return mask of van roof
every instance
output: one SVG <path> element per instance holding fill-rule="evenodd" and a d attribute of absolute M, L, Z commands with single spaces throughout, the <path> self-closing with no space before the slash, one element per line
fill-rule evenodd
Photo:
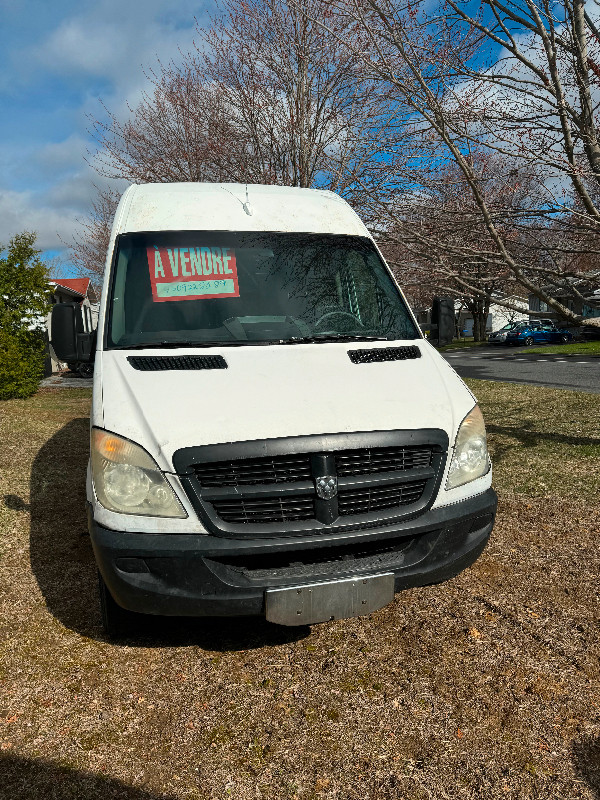
<path fill-rule="evenodd" d="M 333 192 L 303 188 L 231 183 L 154 183 L 130 186 L 123 195 L 115 220 L 116 233 L 162 230 L 200 230 L 267 231 L 325 233 L 369 236 L 367 229 L 357 215 L 345 201 Z"/>

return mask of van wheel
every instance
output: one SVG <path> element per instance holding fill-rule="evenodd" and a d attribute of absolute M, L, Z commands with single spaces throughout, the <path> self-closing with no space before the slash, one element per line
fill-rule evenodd
<path fill-rule="evenodd" d="M 117 604 L 110 593 L 100 573 L 98 571 L 98 586 L 102 624 L 107 635 L 111 638 L 118 638 L 128 633 L 132 632 L 135 614 L 124 609 Z"/>

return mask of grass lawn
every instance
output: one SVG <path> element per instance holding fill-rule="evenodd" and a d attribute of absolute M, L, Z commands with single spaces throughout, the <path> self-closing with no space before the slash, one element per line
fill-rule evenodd
<path fill-rule="evenodd" d="M 523 351 L 532 352 L 543 354 L 580 354 L 600 356 L 600 341 L 585 342 L 540 346 L 535 345 L 527 348 L 520 348 L 519 352 Z"/>
<path fill-rule="evenodd" d="M 597 800 L 600 794 L 600 643 L 598 617 L 600 561 L 600 409 L 597 395 L 471 380 L 486 417 L 500 503 L 496 528 L 488 548 L 472 568 L 445 584 L 401 592 L 393 604 L 367 617 L 293 630 L 259 621 L 155 620 L 129 641 L 109 642 L 102 633 L 95 592 L 95 569 L 86 527 L 84 502 L 90 393 L 85 390 L 45 390 L 28 400 L 0 403 L 0 797 L 15 800 L 105 800 L 305 799 L 358 800 L 524 800 Z"/>

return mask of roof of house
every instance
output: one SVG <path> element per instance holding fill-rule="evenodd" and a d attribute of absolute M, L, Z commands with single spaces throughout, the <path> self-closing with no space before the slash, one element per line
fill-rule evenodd
<path fill-rule="evenodd" d="M 57 286 L 68 289 L 79 294 L 83 297 L 85 297 L 87 293 L 90 281 L 90 278 L 54 278 L 50 280 Z"/>
<path fill-rule="evenodd" d="M 83 298 L 87 295 L 90 282 L 90 278 L 51 278 L 51 282 L 58 287 L 66 289 L 79 295 Z"/>

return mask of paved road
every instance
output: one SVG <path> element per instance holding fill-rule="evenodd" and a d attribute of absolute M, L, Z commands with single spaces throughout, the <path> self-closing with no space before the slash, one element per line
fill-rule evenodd
<path fill-rule="evenodd" d="M 535 346 L 524 353 L 506 349 L 501 345 L 496 347 L 468 348 L 461 350 L 447 351 L 442 354 L 461 377 L 510 382 L 524 383 L 600 394 L 600 358 L 588 356 L 536 354 Z"/>

